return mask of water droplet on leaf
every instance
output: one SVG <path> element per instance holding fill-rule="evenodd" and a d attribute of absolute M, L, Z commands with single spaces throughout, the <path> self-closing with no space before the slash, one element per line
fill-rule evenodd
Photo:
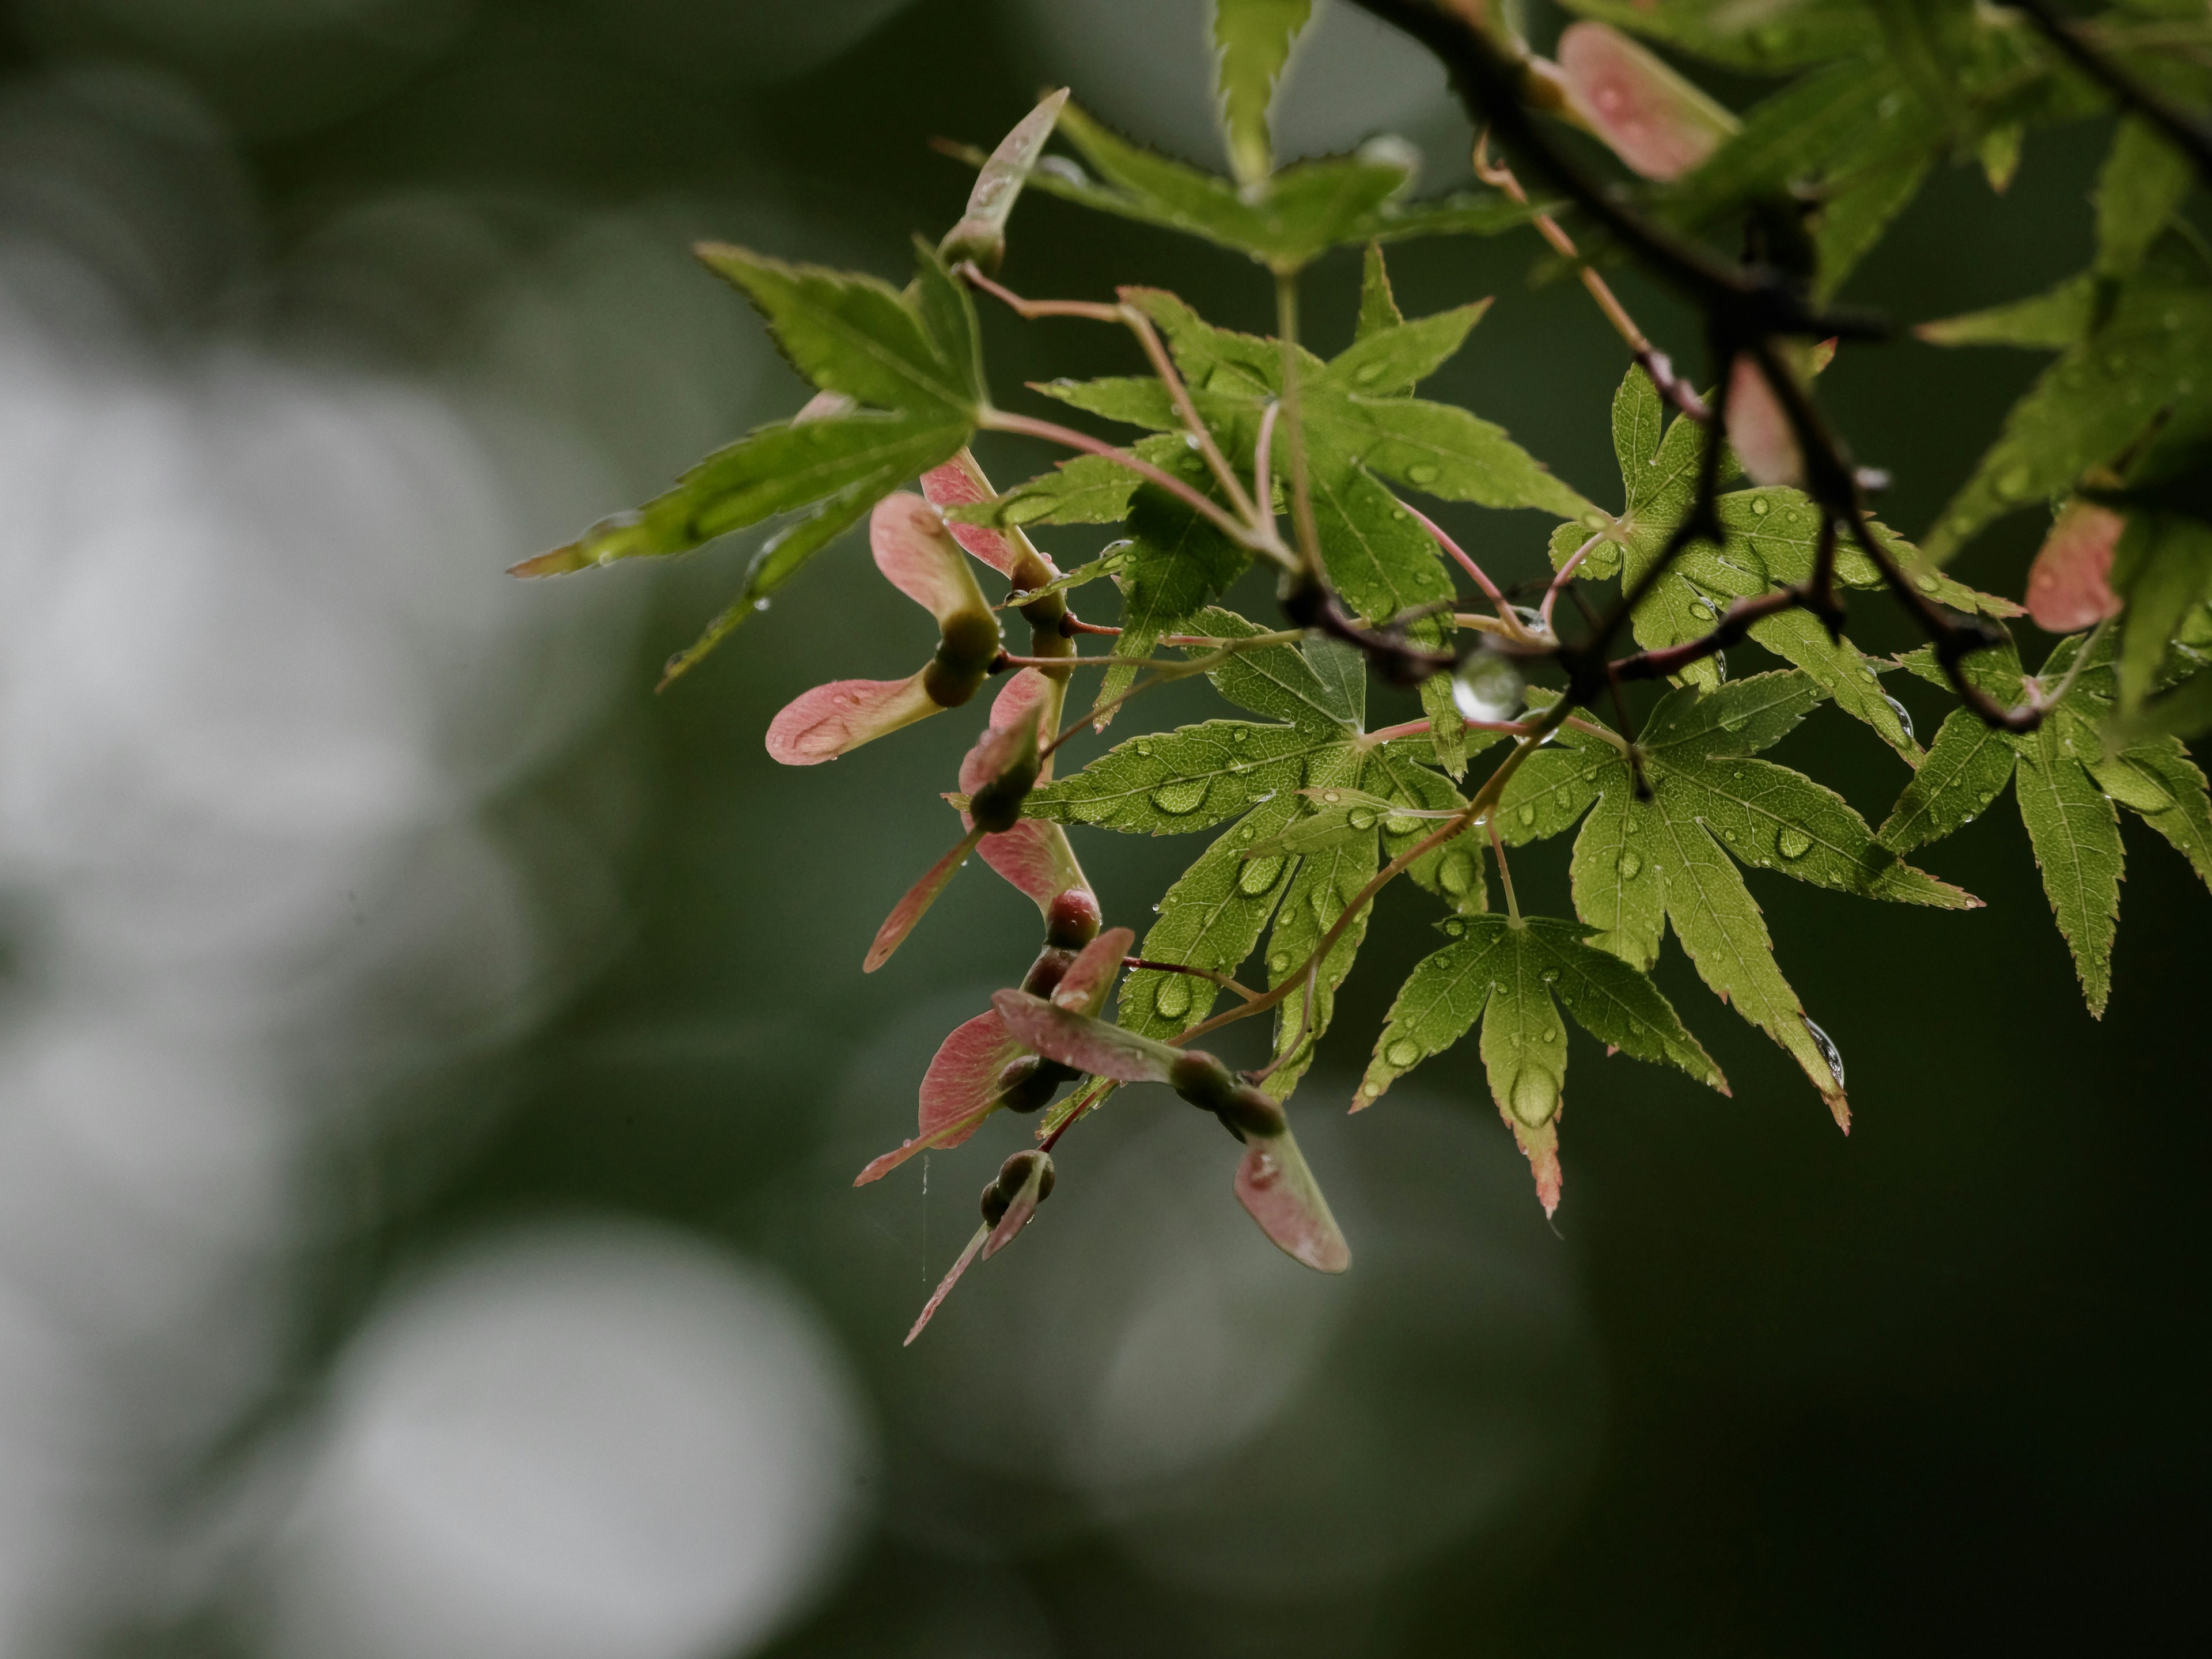
<path fill-rule="evenodd" d="M 1409 1038 L 1401 1038 L 1389 1044 L 1385 1053 L 1385 1058 L 1391 1066 L 1401 1068 L 1407 1067 L 1416 1063 L 1421 1057 L 1421 1048 L 1418 1042 Z"/>
<path fill-rule="evenodd" d="M 1640 855 L 1632 849 L 1626 849 L 1620 853 L 1617 860 L 1617 867 L 1623 878 L 1633 879 L 1640 873 L 1643 867 L 1643 860 Z"/>
<path fill-rule="evenodd" d="M 1184 780 L 1161 786 L 1152 792 L 1151 799 L 1155 807 L 1162 812 L 1172 816 L 1182 816 L 1195 811 L 1203 805 L 1207 793 L 1207 782 L 1204 780 Z"/>
<path fill-rule="evenodd" d="M 1826 1033 L 1808 1017 L 1800 1014 L 1801 1021 L 1834 1078 L 1837 1087 L 1841 1090 L 1844 1084 L 1844 1067 L 1839 1051 Z"/>
<path fill-rule="evenodd" d="M 1159 986 L 1155 994 L 1154 1004 L 1156 1011 L 1161 1017 L 1172 1019 L 1180 1018 L 1188 1012 L 1192 1002 L 1192 992 L 1188 976 L 1170 975 Z"/>
<path fill-rule="evenodd" d="M 1792 860 L 1802 858 L 1809 851 L 1812 845 L 1812 837 L 1802 830 L 1794 825 L 1784 825 L 1778 836 L 1777 849 L 1783 858 Z"/>
<path fill-rule="evenodd" d="M 1279 878 L 1285 860 L 1279 856 L 1266 855 L 1249 860 L 1239 877 L 1239 889 L 1248 896 L 1259 896 L 1270 890 Z"/>

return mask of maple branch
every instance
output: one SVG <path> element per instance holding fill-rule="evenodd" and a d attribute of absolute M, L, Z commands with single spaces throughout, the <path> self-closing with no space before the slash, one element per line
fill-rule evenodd
<path fill-rule="evenodd" d="M 1569 698 L 1584 702 L 1602 679 L 1617 678 L 1602 659 L 1612 638 L 1686 548 L 1698 539 L 1724 540 L 1716 507 L 1727 399 L 1739 356 L 1752 360 L 1784 414 L 1803 465 L 1806 493 L 1830 520 L 1842 523 L 1930 638 L 1937 659 L 1955 692 L 1987 723 L 2013 731 L 2031 730 L 2042 715 L 2033 705 L 2008 710 L 1967 679 L 1960 665 L 1966 655 L 1995 643 L 1993 633 L 1976 620 L 1954 621 L 1917 591 L 1868 527 L 1857 475 L 1803 389 L 1775 356 L 1776 338 L 1875 337 L 1881 331 L 1868 319 L 1816 308 L 1792 274 L 1762 261 L 1731 266 L 1640 214 L 1554 143 L 1522 96 L 1526 58 L 1489 33 L 1485 0 L 1354 0 L 1355 4 L 1423 43 L 1443 63 L 1461 100 L 1478 125 L 1486 122 L 1510 149 L 1702 311 L 1717 377 L 1695 500 L 1651 567 L 1583 645 L 1555 652 L 1570 675 Z M 1826 582 L 1812 601 L 1832 631 L 1839 626 L 1842 609 Z M 2088 51 L 2069 36 L 2062 49 Z M 1802 593 L 1778 608 L 1807 602 Z"/>
<path fill-rule="evenodd" d="M 2013 9 L 2024 13 L 2044 35 L 2088 78 L 2100 85 L 2124 108 L 2150 122 L 2190 158 L 2201 177 L 2212 180 L 2212 125 L 2170 102 L 2163 94 L 2136 80 L 2086 40 L 2081 28 L 2061 16 L 2044 0 L 2005 0 Z"/>
<path fill-rule="evenodd" d="M 1509 918 L 1516 926 L 1521 923 L 1522 918 L 1502 839 L 1493 818 L 1486 821 L 1488 839 L 1496 860 L 1502 887 L 1507 902 Z"/>
<path fill-rule="evenodd" d="M 1034 437 L 1112 460 L 1182 500 L 1238 545 L 1279 563 L 1295 565 L 1278 538 L 1243 521 L 1185 482 L 1128 452 L 1065 425 L 988 407 L 977 417 L 982 429 Z"/>
<path fill-rule="evenodd" d="M 1260 994 L 1243 985 L 1230 975 L 1219 970 L 1131 956 L 1123 957 L 1123 966 L 1129 970 L 1153 970 L 1202 978 L 1239 996 L 1248 1002 L 1256 1000 Z"/>
<path fill-rule="evenodd" d="M 1530 222 L 1559 256 L 1575 263 L 1583 285 L 1664 397 L 1693 419 L 1704 421 L 1709 413 L 1695 389 L 1674 373 L 1670 358 L 1655 348 L 1601 274 L 1583 258 L 1570 235 L 1550 214 L 1536 213 Z M 1511 167 L 1489 161 L 1487 131 L 1478 135 L 1473 155 L 1473 170 L 1480 180 L 1501 191 L 1519 205 L 1528 206 L 1529 198 Z"/>
<path fill-rule="evenodd" d="M 1297 295 L 1295 275 L 1279 270 L 1275 274 L 1279 344 L 1282 365 L 1283 394 L 1280 402 L 1286 410 L 1291 465 L 1291 507 L 1293 526 L 1310 581 L 1326 586 L 1318 533 L 1313 514 L 1299 377 Z"/>

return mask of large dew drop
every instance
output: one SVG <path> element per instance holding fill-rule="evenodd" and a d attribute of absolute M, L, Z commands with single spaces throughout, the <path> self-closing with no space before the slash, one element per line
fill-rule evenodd
<path fill-rule="evenodd" d="M 1840 1053 L 1832 1041 L 1823 1030 L 1808 1018 L 1801 1014 L 1801 1020 L 1833 1077 L 1837 1089 L 1841 1090 L 1844 1085 L 1844 1066 Z"/>
<path fill-rule="evenodd" d="M 1512 662 L 1497 652 L 1479 650 L 1461 668 L 1453 684 L 1454 703 L 1464 719 L 1475 721 L 1497 722 L 1511 719 L 1523 706 L 1522 674 Z"/>
<path fill-rule="evenodd" d="M 1802 858 L 1810 850 L 1813 838 L 1806 832 L 1795 825 L 1785 825 L 1778 836 L 1777 850 L 1784 859 L 1792 860 Z"/>
<path fill-rule="evenodd" d="M 1285 860 L 1280 856 L 1267 855 L 1248 860 L 1239 878 L 1239 888 L 1245 895 L 1255 896 L 1267 893 L 1273 888 L 1279 876 Z"/>
<path fill-rule="evenodd" d="M 1192 1003 L 1192 991 L 1188 975 L 1170 975 L 1163 981 L 1155 994 L 1154 1005 L 1157 1013 L 1164 1019 L 1181 1019 L 1188 1012 Z"/>
<path fill-rule="evenodd" d="M 1389 1044 L 1384 1057 L 1391 1066 L 1402 1069 L 1414 1065 L 1421 1057 L 1421 1046 L 1412 1038 L 1401 1038 Z"/>
<path fill-rule="evenodd" d="M 1172 816 L 1182 816 L 1195 811 L 1205 802 L 1208 786 L 1206 780 L 1183 780 L 1161 786 L 1152 792 L 1151 799 L 1155 807 L 1163 813 Z"/>

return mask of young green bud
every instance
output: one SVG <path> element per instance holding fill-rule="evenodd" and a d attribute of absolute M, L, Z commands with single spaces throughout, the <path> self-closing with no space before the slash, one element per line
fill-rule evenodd
<path fill-rule="evenodd" d="M 957 611 L 942 619 L 940 641 L 930 662 L 922 672 L 922 687 L 941 708 L 958 707 L 969 701 L 983 682 L 1003 646 L 996 617 L 987 609 Z"/>

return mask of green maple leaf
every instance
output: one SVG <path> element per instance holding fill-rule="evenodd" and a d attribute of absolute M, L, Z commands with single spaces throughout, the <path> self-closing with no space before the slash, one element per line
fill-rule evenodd
<path fill-rule="evenodd" d="M 1522 225 L 1548 204 L 1521 204 L 1496 191 L 1462 192 L 1429 202 L 1407 201 L 1419 158 L 1402 140 L 1373 139 L 1354 154 L 1301 162 L 1261 176 L 1243 173 L 1264 153 L 1264 116 L 1255 135 L 1251 115 L 1267 52 L 1245 53 L 1240 25 L 1238 52 L 1222 66 L 1232 125 L 1231 147 L 1243 185 L 1209 173 L 1128 142 L 1071 103 L 1060 114 L 1059 130 L 1100 177 L 1096 179 L 1058 157 L 1049 159 L 1030 177 L 1028 186 L 1100 211 L 1193 234 L 1248 256 L 1277 272 L 1296 272 L 1332 246 L 1422 235 L 1498 234 Z M 1268 0 L 1241 0 L 1240 9 L 1251 10 Z M 959 152 L 980 167 L 981 151 Z"/>
<path fill-rule="evenodd" d="M 1378 251 L 1370 248 L 1360 330 L 1351 347 L 1330 361 L 1301 352 L 1300 381 L 1312 503 L 1325 566 L 1335 590 L 1358 615 L 1374 622 L 1449 600 L 1455 589 L 1438 546 L 1393 494 L 1393 485 L 1499 509 L 1536 508 L 1601 526 L 1606 515 L 1540 465 L 1500 428 L 1464 410 L 1411 396 L 1413 387 L 1455 355 L 1487 307 L 1485 301 L 1407 322 L 1396 311 Z M 1200 414 L 1234 467 L 1251 471 L 1264 410 L 1280 395 L 1283 362 L 1277 342 L 1212 326 L 1171 294 L 1130 289 L 1123 298 L 1143 309 L 1163 334 Z M 1148 495 L 1127 470 L 1094 458 L 1075 461 L 974 512 L 1015 523 L 1106 519 Z M 1134 447 L 1143 458 L 1180 466 L 1194 484 L 1210 488 L 1179 437 L 1180 417 L 1157 380 L 1115 378 L 1086 382 L 1059 381 L 1038 389 L 1089 412 L 1158 432 Z M 1440 758 L 1455 771 L 1464 765 L 1460 717 L 1450 707 L 1448 681 L 1440 675 L 1423 689 Z M 1117 655 L 1144 656 L 1159 635 L 1182 624 L 1168 607 L 1155 605 L 1117 645 Z M 1419 643 L 1442 644 L 1448 624 L 1431 615 L 1409 630 Z M 1220 592 L 1191 581 L 1179 588 L 1195 606 Z M 1273 475 L 1279 481 L 1289 470 L 1279 428 Z M 1102 689 L 1101 702 L 1127 683 L 1119 678 Z"/>
<path fill-rule="evenodd" d="M 1800 490 L 1771 486 L 1727 492 L 1717 502 L 1727 539 L 1720 547 L 1702 540 L 1680 551 L 1631 620 L 1638 644 L 1654 649 L 1681 644 L 1710 632 L 1729 604 L 1808 580 L 1816 556 L 1820 511 Z M 1594 544 L 1582 521 L 1560 526 L 1553 534 L 1555 564 L 1589 543 L 1585 565 L 1595 577 L 1619 573 L 1626 587 L 1641 582 L 1692 506 L 1705 428 L 1680 415 L 1668 425 L 1657 390 L 1639 366 L 1630 370 L 1614 398 L 1612 426 L 1625 496 L 1623 508 Z M 1875 669 L 1847 636 L 1832 641 L 1824 625 L 1807 611 L 1791 611 L 1763 619 L 1750 629 L 1751 640 L 1804 672 L 1849 714 L 1869 726 L 1911 763 L 1921 753 L 1898 705 L 1882 691 Z M 2019 606 L 1974 591 L 1926 567 L 1911 544 L 1877 523 L 1871 527 L 1893 556 L 1911 571 L 1920 591 L 1958 609 L 1997 616 L 2017 615 Z M 1877 589 L 1884 578 L 1863 551 L 1845 544 L 1837 552 L 1837 580 L 1846 589 Z M 1688 665 L 1679 678 L 1697 685 L 1717 685 L 1723 671 L 1711 659 Z"/>
<path fill-rule="evenodd" d="M 1557 742 L 1528 758 L 1508 785 L 1495 820 L 1506 840 L 1517 843 L 1559 834 L 1582 820 L 1570 867 L 1577 914 L 1598 931 L 1591 941 L 1642 970 L 1656 962 L 1664 926 L 1671 926 L 1706 984 L 1790 1053 L 1847 1126 L 1841 1067 L 1775 963 L 1771 939 L 1736 860 L 1848 894 L 1947 908 L 1973 908 L 1978 900 L 1900 861 L 1842 798 L 1790 769 L 1752 757 L 1796 727 L 1825 695 L 1809 677 L 1786 672 L 1669 693 L 1655 708 L 1637 745 L 1651 796 L 1639 799 L 1626 744 L 1607 732 L 1562 728 Z"/>
<path fill-rule="evenodd" d="M 1465 804 L 1449 781 L 1419 763 L 1425 738 L 1376 739 L 1364 733 L 1364 668 L 1356 652 L 1318 640 L 1302 647 L 1264 647 L 1230 659 L 1209 674 L 1222 696 L 1263 720 L 1217 720 L 1132 739 L 1030 795 L 1024 814 L 1062 823 L 1158 836 L 1228 826 L 1165 894 L 1139 952 L 1146 957 L 1226 974 L 1235 972 L 1273 921 L 1265 958 L 1271 988 L 1297 971 L 1378 868 L 1436 827 L 1435 820 L 1393 813 L 1449 811 Z M 1364 910 L 1320 967 L 1310 1030 L 1303 993 L 1279 1005 L 1274 1053 L 1290 1055 L 1264 1085 L 1285 1097 L 1303 1073 L 1364 933 Z M 1219 994 L 1207 980 L 1143 969 L 1129 975 L 1121 992 L 1121 1024 L 1152 1038 L 1175 1036 L 1208 1017 Z M 1480 911 L 1486 901 L 1480 852 L 1463 837 L 1425 854 L 1408 872 L 1417 883 L 1462 910 Z M 1210 637 L 1248 636 L 1261 630 L 1233 613 L 1213 608 L 1193 620 Z"/>
<path fill-rule="evenodd" d="M 1355 1101 L 1355 1111 L 1374 1103 L 1399 1076 L 1455 1043 L 1482 1018 L 1481 1051 L 1494 1100 L 1531 1164 L 1547 1214 L 1555 1208 L 1560 1194 L 1556 1129 L 1568 1060 L 1559 1006 L 1609 1048 L 1651 1062 L 1670 1064 L 1727 1093 L 1726 1079 L 1650 980 L 1617 956 L 1585 942 L 1588 927 L 1557 920 L 1487 915 L 1449 919 L 1441 925 L 1454 941 L 1418 963 L 1395 999 Z"/>
<path fill-rule="evenodd" d="M 1251 185 L 1265 179 L 1273 167 L 1267 110 L 1296 40 L 1310 16 L 1312 0 L 1217 0 L 1212 33 L 1218 57 L 1218 89 L 1232 169 L 1240 181 Z"/>
<path fill-rule="evenodd" d="M 1989 523 L 2074 488 L 2085 471 L 2120 460 L 2154 426 L 2168 419 L 2194 426 L 2212 389 L 2212 284 L 2205 282 L 2201 258 L 2185 239 L 2172 234 L 2157 242 L 2124 283 L 2095 276 L 2075 280 L 2054 294 L 2001 310 L 1923 328 L 1923 337 L 1944 343 L 1995 342 L 2064 348 L 2009 411 L 2000 434 L 1924 538 L 1929 558 L 1946 562 Z"/>
<path fill-rule="evenodd" d="M 2140 738 L 2108 750 L 2102 731 L 2111 713 L 2115 677 L 2109 645 L 2101 641 L 2037 731 L 2023 735 L 1996 731 L 1964 708 L 1947 717 L 1920 771 L 1904 791 L 1878 836 L 1900 854 L 1954 831 L 1986 811 L 2010 781 L 2056 921 L 2073 957 L 2088 1008 L 2100 1018 L 2108 999 L 2124 856 L 2117 809 L 2124 805 L 2172 843 L 2212 886 L 2212 811 L 2204 777 L 2177 738 Z M 2009 705 L 2022 701 L 2030 689 L 2010 645 L 1965 659 L 1975 684 Z M 2037 678 L 2052 690 L 2063 683 L 2083 642 L 2078 635 L 2059 641 Z M 1912 672 L 1937 684 L 1947 684 L 1928 652 L 1905 659 Z"/>
<path fill-rule="evenodd" d="M 930 246 L 917 242 L 917 276 L 903 293 L 870 276 L 785 263 L 732 246 L 702 245 L 699 257 L 752 300 L 789 362 L 839 408 L 818 418 L 799 418 L 763 428 L 702 461 L 665 493 L 635 510 L 603 520 L 574 542 L 516 567 L 519 574 L 556 574 L 633 557 L 674 556 L 779 514 L 805 511 L 757 552 L 738 596 L 668 668 L 672 678 L 695 664 L 893 489 L 951 458 L 969 441 L 984 399 L 979 343 L 971 300 Z"/>

